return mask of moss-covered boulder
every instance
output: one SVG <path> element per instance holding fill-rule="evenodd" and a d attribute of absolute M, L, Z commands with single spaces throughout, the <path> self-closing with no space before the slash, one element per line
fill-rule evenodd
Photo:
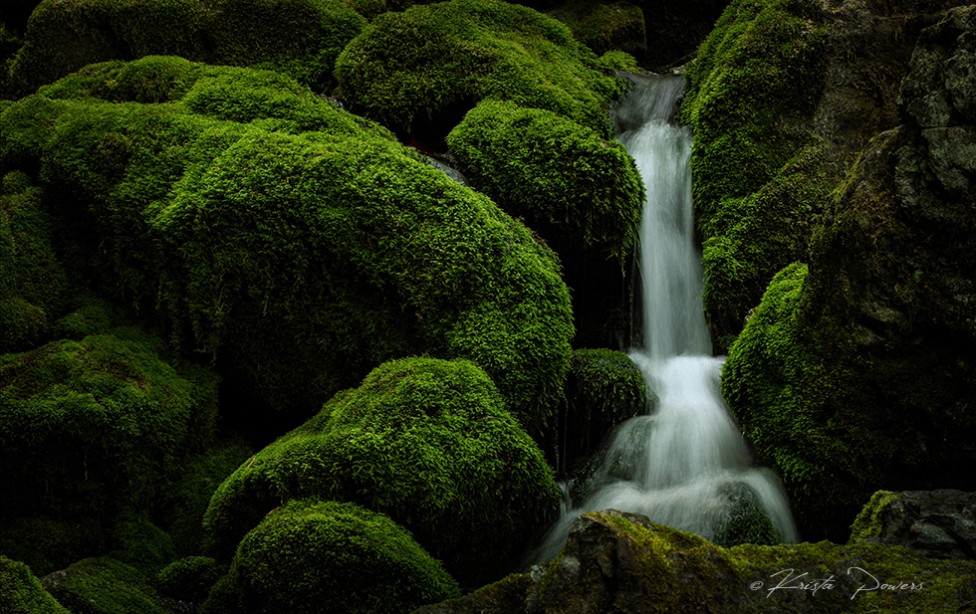
<path fill-rule="evenodd" d="M 266 447 L 229 477 L 215 493 L 204 520 L 219 552 L 226 554 L 267 512 L 287 499 L 306 497 L 352 501 L 386 514 L 411 531 L 419 542 L 461 580 L 482 580 L 502 573 L 536 532 L 544 528 L 558 513 L 560 494 L 538 447 L 509 414 L 494 385 L 478 367 L 467 361 L 412 358 L 389 362 L 373 371 L 359 388 L 338 394 L 310 421 Z"/>
<path fill-rule="evenodd" d="M 453 182 L 393 140 L 385 129 L 349 114 L 283 76 L 265 72 L 194 64 L 175 58 L 152 57 L 128 64 L 114 63 L 93 66 L 9 107 L 0 117 L 5 157 L 27 167 L 38 162 L 47 200 L 72 232 L 62 239 L 77 248 L 76 266 L 107 294 L 157 318 L 184 351 L 204 351 L 235 367 L 273 408 L 309 413 L 339 389 L 356 384 L 374 366 L 393 357 L 426 353 L 473 359 L 493 377 L 512 408 L 527 427 L 539 431 L 561 398 L 573 331 L 568 294 L 553 253 L 487 198 Z"/>
<path fill-rule="evenodd" d="M 212 588 L 226 573 L 227 569 L 214 558 L 203 556 L 189 556 L 174 561 L 161 570 L 156 578 L 156 584 L 160 593 L 165 596 L 183 602 L 202 604 L 206 599 Z"/>
<path fill-rule="evenodd" d="M 484 193 L 513 216 L 520 217 L 560 253 L 592 251 L 606 258 L 614 257 L 622 262 L 631 254 L 636 242 L 644 196 L 643 185 L 635 163 L 622 145 L 551 111 L 526 108 L 509 101 L 486 100 L 477 105 L 447 137 L 447 142 L 459 168 L 473 187 Z"/>
<path fill-rule="evenodd" d="M 586 513 L 577 520 L 564 551 L 541 572 L 526 576 L 513 576 L 459 599 L 419 609 L 417 614 L 525 614 L 541 612 L 629 612 L 637 614 L 723 612 L 757 614 L 770 611 L 809 614 L 829 612 L 871 613 L 881 611 L 936 612 L 969 610 L 975 596 L 976 563 L 969 561 L 943 561 L 924 558 L 901 547 L 875 544 L 839 545 L 828 542 L 768 546 L 742 545 L 725 549 L 696 536 L 658 525 L 641 516 L 611 511 Z"/>
<path fill-rule="evenodd" d="M 639 57 L 647 51 L 647 38 L 644 13 L 640 6 L 627 2 L 591 2 L 584 0 L 569 0 L 547 13 L 567 24 L 573 32 L 575 38 L 600 55 L 613 50 L 620 50 Z M 660 16 L 656 12 L 651 14 L 655 22 Z"/>
<path fill-rule="evenodd" d="M 0 191 L 0 353 L 28 350 L 41 344 L 50 336 L 53 321 L 65 308 L 67 279 L 52 246 L 53 230 L 50 217 L 41 204 L 42 189 L 32 185 L 29 175 L 19 171 L 11 171 L 3 175 Z"/>
<path fill-rule="evenodd" d="M 6 517 L 28 514 L 50 514 L 105 517 L 121 507 L 149 508 L 171 483 L 180 461 L 209 440 L 216 413 L 216 379 L 205 370 L 172 364 L 160 358 L 157 342 L 133 331 L 120 330 L 113 334 L 91 336 L 78 341 L 58 340 L 26 353 L 0 355 L 0 471 L 5 476 L 0 487 L 1 513 Z"/>
<path fill-rule="evenodd" d="M 448 2 L 412 7 L 401 13 L 389 13 L 378 16 L 346 48 L 336 62 L 336 72 L 343 98 L 350 103 L 352 110 L 378 120 L 397 131 L 439 139 L 483 98 L 510 100 L 527 107 L 548 109 L 609 137 L 610 125 L 606 110 L 611 99 L 623 90 L 625 84 L 593 52 L 575 40 L 567 26 L 530 8 L 495 0 L 455 0 Z"/>
<path fill-rule="evenodd" d="M 40 581 L 33 575 L 27 565 L 0 555 L 0 610 L 7 614 L 69 614 L 67 610 L 42 587 Z"/>
<path fill-rule="evenodd" d="M 65 607 L 74 614 L 129 614 L 136 612 L 147 614 L 168 614 L 168 610 L 161 604 L 159 597 L 151 583 L 151 579 L 134 567 L 110 557 L 84 558 L 65 569 L 46 576 L 42 579 L 42 585 Z"/>
<path fill-rule="evenodd" d="M 415 542 L 410 534 L 387 517 L 348 503 L 295 500 L 276 509 L 244 538 L 237 550 L 228 573 L 213 590 L 202 610 L 204 614 L 248 614 L 286 612 L 298 614 L 319 612 L 362 613 L 409 612 L 419 606 L 458 596 L 458 585 L 431 556 Z"/>
<path fill-rule="evenodd" d="M 10 67 L 10 83 L 14 92 L 23 95 L 92 63 L 115 59 L 130 60 L 150 55 L 177 55 L 206 63 L 271 68 L 283 72 L 320 91 L 327 91 L 333 84 L 333 65 L 340 51 L 364 27 L 365 19 L 340 0 L 59 0 L 45 0 L 34 10 L 26 32 L 24 44 Z"/>

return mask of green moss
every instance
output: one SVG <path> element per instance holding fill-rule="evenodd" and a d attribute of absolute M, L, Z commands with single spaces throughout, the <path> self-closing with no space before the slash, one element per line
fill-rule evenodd
<path fill-rule="evenodd" d="M 134 567 L 109 557 L 88 558 L 73 564 L 65 570 L 45 578 L 45 585 L 58 601 L 74 614 L 129 614 L 136 612 L 147 614 L 167 614 L 167 610 L 159 604 L 158 598 L 147 577 Z"/>
<path fill-rule="evenodd" d="M 58 316 L 64 307 L 67 280 L 52 246 L 53 232 L 51 219 L 41 204 L 41 190 L 30 185 L 28 176 L 21 172 L 13 171 L 4 175 L 3 193 L 0 197 L 0 353 L 25 350 L 41 344 L 49 335 L 52 318 Z"/>
<path fill-rule="evenodd" d="M 639 54 L 645 50 L 647 45 L 647 36 L 645 30 L 645 17 L 641 7 L 627 2 L 597 3 L 582 0 L 573 0 L 563 4 L 548 14 L 567 24 L 571 29 L 575 38 L 600 55 L 612 50 L 620 50 L 634 54 Z"/>
<path fill-rule="evenodd" d="M 0 467 L 5 478 L 0 486 L 6 515 L 47 513 L 106 516 L 122 506 L 149 507 L 171 482 L 176 464 L 192 450 L 208 441 L 215 414 L 215 381 L 211 375 L 185 366 L 178 370 L 160 359 L 150 340 L 123 339 L 112 335 L 97 335 L 77 341 L 61 340 L 26 353 L 0 355 Z"/>
<path fill-rule="evenodd" d="M 435 603 L 459 594 L 457 585 L 436 561 L 412 540 L 411 535 L 388 518 L 348 503 L 305 501 L 291 501 L 273 512 L 244 538 L 237 550 L 228 575 L 214 591 L 203 608 L 204 614 L 289 612 L 296 614 L 326 611 L 355 613 L 406 612 L 426 603 Z"/>
<path fill-rule="evenodd" d="M 544 528 L 558 513 L 560 494 L 538 448 L 506 411 L 501 397 L 483 371 L 468 361 L 412 358 L 386 363 L 372 372 L 359 388 L 336 395 L 315 418 L 265 448 L 228 478 L 214 495 L 204 521 L 219 551 L 226 553 L 266 513 L 285 499 L 311 496 L 352 501 L 384 513 L 403 525 L 457 577 L 477 581 L 498 576 L 538 530 Z"/>
<path fill-rule="evenodd" d="M 0 126 L 40 162 L 45 194 L 76 235 L 64 238 L 79 255 L 72 262 L 108 296 L 157 316 L 181 349 L 217 353 L 251 378 L 272 407 L 308 412 L 338 390 L 353 385 L 374 366 L 393 357 L 425 353 L 472 358 L 492 376 L 526 427 L 539 432 L 561 399 L 573 332 L 568 296 L 554 254 L 486 198 L 450 180 L 388 137 L 388 132 L 347 113 L 289 82 L 277 90 L 282 78 L 243 69 L 205 69 L 166 92 L 187 91 L 180 100 L 156 104 L 105 102 L 93 97 L 129 68 L 109 63 L 44 90 L 52 95 L 75 95 L 37 123 L 29 122 L 48 106 L 43 97 L 31 97 L 0 115 Z M 236 82 L 256 84 L 236 90 L 239 96 L 204 95 L 210 87 L 219 93 Z M 252 122 L 245 124 L 199 114 L 210 112 Z M 159 60 L 150 58 L 137 63 L 154 72 Z"/>
<path fill-rule="evenodd" d="M 689 72 L 691 85 L 683 107 L 684 118 L 695 130 L 691 162 L 697 217 L 705 243 L 705 308 L 712 325 L 724 343 L 738 332 L 749 309 L 754 307 L 774 272 L 806 253 L 810 234 L 811 213 L 816 213 L 825 201 L 824 163 L 815 145 L 801 153 L 814 140 L 807 119 L 818 102 L 823 88 L 825 30 L 820 5 L 810 0 L 738 0 L 730 4 L 702 46 Z"/>
<path fill-rule="evenodd" d="M 591 250 L 605 257 L 614 257 L 623 262 L 631 253 L 636 242 L 644 194 L 643 185 L 635 164 L 621 144 L 604 138 L 594 131 L 546 110 L 524 108 L 513 102 L 486 100 L 477 105 L 447 137 L 447 142 L 462 172 L 474 187 L 487 195 L 513 216 L 524 218 L 529 226 L 540 233 L 558 252 Z"/>
<path fill-rule="evenodd" d="M 33 515 L 12 518 L 4 517 L 0 527 L 0 552 L 29 566 L 32 572 L 39 577 L 64 568 L 80 559 L 105 552 L 108 546 L 108 537 L 100 519 L 90 516 L 66 518 Z"/>
<path fill-rule="evenodd" d="M 109 333 L 114 327 L 114 323 L 119 321 L 121 317 L 113 306 L 100 299 L 82 298 L 77 301 L 75 309 L 56 321 L 54 325 L 54 334 L 61 339 L 72 339 L 78 341 L 88 336 Z"/>
<path fill-rule="evenodd" d="M 226 568 L 211 557 L 199 556 L 190 556 L 176 560 L 163 569 L 157 576 L 157 584 L 159 592 L 164 595 L 177 600 L 194 603 L 202 603 L 207 597 L 214 584 L 226 574 Z"/>
<path fill-rule="evenodd" d="M 606 110 L 611 99 L 625 88 L 590 50 L 573 40 L 570 30 L 564 25 L 529 8 L 498 1 L 455 0 L 451 2 L 412 7 L 404 12 L 381 14 L 346 47 L 335 64 L 343 98 L 349 101 L 354 111 L 379 120 L 389 126 L 407 133 L 425 123 L 448 129 L 479 101 L 486 98 L 509 99 L 523 106 L 550 110 L 609 136 L 610 125 Z"/>
<path fill-rule="evenodd" d="M 111 535 L 114 548 L 109 554 L 112 558 L 132 566 L 148 577 L 154 577 L 161 569 L 175 558 L 175 551 L 171 537 L 145 516 L 131 512 L 123 512 L 115 521 Z"/>
<path fill-rule="evenodd" d="M 880 490 L 874 493 L 869 501 L 855 519 L 851 527 L 850 543 L 866 542 L 879 539 L 882 529 L 879 517 L 883 510 L 891 503 L 899 498 L 902 494 L 889 491 Z"/>
<path fill-rule="evenodd" d="M 67 610 L 56 601 L 48 592 L 43 589 L 39 580 L 31 574 L 30 569 L 24 564 L 0 555 L 0 610 L 7 614 L 69 614 Z"/>
<path fill-rule="evenodd" d="M 213 0 L 203 3 L 192 0 L 45 0 L 36 9 L 27 29 L 24 45 L 11 66 L 11 82 L 21 96 L 89 64 L 114 59 L 129 60 L 152 55 L 178 55 L 206 63 L 269 68 L 288 74 L 319 91 L 327 91 L 333 85 L 332 72 L 336 56 L 365 24 L 364 18 L 338 0 L 249 0 L 243 1 Z"/>

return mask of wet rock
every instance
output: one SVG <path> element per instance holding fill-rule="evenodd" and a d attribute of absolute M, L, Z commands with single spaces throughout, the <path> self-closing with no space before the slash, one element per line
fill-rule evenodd
<path fill-rule="evenodd" d="M 896 493 L 881 491 L 875 494 L 859 515 L 852 529 L 851 543 L 870 542 L 903 546 L 927 557 L 947 559 L 976 559 L 976 493 L 949 489 L 928 491 L 912 491 Z"/>

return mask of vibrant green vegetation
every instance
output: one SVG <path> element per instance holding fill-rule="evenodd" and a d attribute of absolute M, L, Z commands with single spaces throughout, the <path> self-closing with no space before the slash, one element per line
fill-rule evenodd
<path fill-rule="evenodd" d="M 372 372 L 358 389 L 345 391 L 328 402 L 317 416 L 262 450 L 227 479 L 215 493 L 204 520 L 219 552 L 226 554 L 269 511 L 286 499 L 310 497 L 351 501 L 386 514 L 413 532 L 418 542 L 439 559 L 459 579 L 474 581 L 500 576 L 538 530 L 544 528 L 558 513 L 560 494 L 538 448 L 505 409 L 504 402 L 484 372 L 469 361 L 410 358 L 386 363 Z"/>
<path fill-rule="evenodd" d="M 201 62 L 276 69 L 319 91 L 328 91 L 333 85 L 333 65 L 340 51 L 365 26 L 365 19 L 340 0 L 142 0 L 44 0 L 35 10 L 28 26 L 23 47 L 13 61 L 10 71 L 10 84 L 21 96 L 92 63 L 115 59 L 130 60 L 150 55 L 178 55 Z"/>
<path fill-rule="evenodd" d="M 305 500 L 291 501 L 276 509 L 244 538 L 237 550 L 227 576 L 215 587 L 203 609 L 204 614 L 268 614 L 286 612 L 293 614 L 328 612 L 368 613 L 408 612 L 423 604 L 438 602 L 457 595 L 459 591 L 456 583 L 433 558 L 416 543 L 408 532 L 383 515 L 371 512 L 353 504 Z"/>
<path fill-rule="evenodd" d="M 634 163 L 622 145 L 551 111 L 525 108 L 508 101 L 486 100 L 477 105 L 447 137 L 447 142 L 461 170 L 473 187 L 487 195 L 511 215 L 521 218 L 559 252 L 579 252 L 591 250 L 605 257 L 615 257 L 622 262 L 631 254 L 636 243 L 644 194 L 641 178 Z"/>
<path fill-rule="evenodd" d="M 706 312 L 723 348 L 738 333 L 749 310 L 756 305 L 770 279 L 778 270 L 805 255 L 815 215 L 821 210 L 832 184 L 824 181 L 823 153 L 814 142 L 808 120 L 819 99 L 823 86 L 825 28 L 820 5 L 811 0 L 737 0 L 730 4 L 701 48 L 689 72 L 690 88 L 682 113 L 695 132 L 692 159 L 696 208 L 704 245 L 705 284 L 704 297 Z"/>
<path fill-rule="evenodd" d="M 513 410 L 530 430 L 540 430 L 560 401 L 573 332 L 568 296 L 553 254 L 484 197 L 454 183 L 386 136 L 385 130 L 349 114 L 281 76 L 244 69 L 205 67 L 174 58 L 147 58 L 130 64 L 112 63 L 93 66 L 15 104 L 0 117 L 6 155 L 26 165 L 40 163 L 46 196 L 72 227 L 78 266 L 104 291 L 157 317 L 183 349 L 218 353 L 251 377 L 271 406 L 307 412 L 341 388 L 353 385 L 376 364 L 393 357 L 421 353 L 472 358 L 493 377 Z"/>
<path fill-rule="evenodd" d="M 403 12 L 379 15 L 345 49 L 336 61 L 336 75 L 344 98 L 355 112 L 374 118 L 399 131 L 418 132 L 426 125 L 449 129 L 480 100 L 487 98 L 510 100 L 522 106 L 547 109 L 609 136 L 610 125 L 606 110 L 611 99 L 623 91 L 624 85 L 593 52 L 574 40 L 567 26 L 530 8 L 495 0 L 455 0 L 448 2 L 412 7 Z"/>
<path fill-rule="evenodd" d="M 877 539 L 881 534 L 882 529 L 879 517 L 883 510 L 891 503 L 899 498 L 902 494 L 889 491 L 880 490 L 874 493 L 869 501 L 855 519 L 851 527 L 850 543 L 865 542 Z"/>
<path fill-rule="evenodd" d="M 39 580 L 31 574 L 31 570 L 24 564 L 0 555 L 0 610 L 6 614 L 69 614 L 67 610 L 62 606 L 47 592 L 43 589 Z"/>

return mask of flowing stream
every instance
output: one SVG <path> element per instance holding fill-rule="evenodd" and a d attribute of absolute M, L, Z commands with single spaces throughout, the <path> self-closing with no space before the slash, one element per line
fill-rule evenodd
<path fill-rule="evenodd" d="M 691 145 L 691 131 L 670 121 L 685 84 L 681 75 L 641 79 L 616 111 L 622 141 L 636 162 L 646 187 L 640 238 L 642 289 L 643 347 L 630 354 L 659 400 L 650 413 L 630 419 L 616 428 L 598 466 L 584 482 L 584 498 L 578 505 L 569 500 L 569 487 L 563 512 L 537 550 L 530 555 L 530 562 L 546 561 L 559 553 L 575 518 L 585 511 L 612 509 L 643 514 L 660 523 L 691 532 L 719 542 L 733 542 L 758 532 L 770 540 L 796 542 L 797 535 L 787 501 L 777 476 L 767 469 L 752 467 L 749 452 L 721 397 L 719 386 L 722 358 L 711 356 L 711 341 L 701 305 L 702 271 L 695 242 L 689 161 Z"/>

